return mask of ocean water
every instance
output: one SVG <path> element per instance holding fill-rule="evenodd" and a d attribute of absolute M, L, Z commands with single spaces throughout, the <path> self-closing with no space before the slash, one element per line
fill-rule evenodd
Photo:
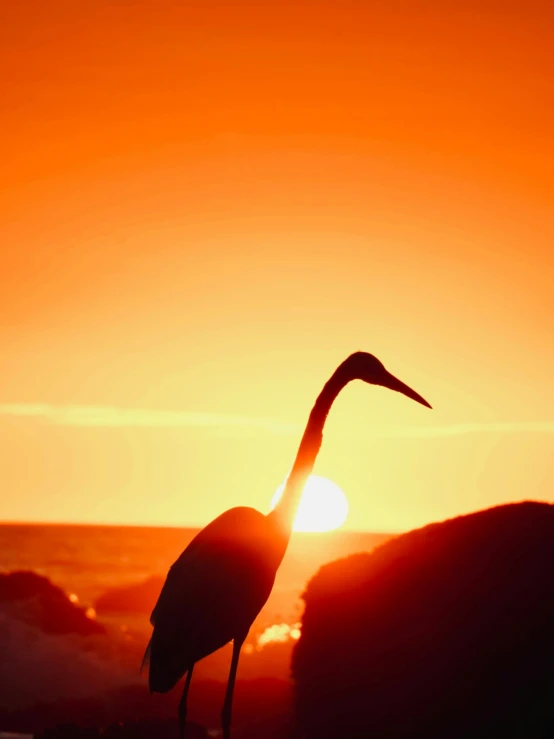
<path fill-rule="evenodd" d="M 166 572 L 174 557 L 193 537 L 197 531 L 190 529 L 77 525 L 5 524 L 0 526 L 0 568 L 6 571 L 20 569 L 31 570 L 46 576 L 69 593 L 77 594 L 81 603 L 90 604 L 102 593 L 111 588 L 141 581 L 152 575 Z"/>
<path fill-rule="evenodd" d="M 119 526 L 58 525 L 42 524 L 0 524 L 0 570 L 11 571 L 20 569 L 31 570 L 46 576 L 69 593 L 75 594 L 83 605 L 91 605 L 99 595 L 112 588 L 140 582 L 153 575 L 165 575 L 168 569 L 198 531 L 198 529 Z M 298 612 L 300 596 L 309 578 L 326 562 L 355 552 L 370 550 L 388 537 L 382 534 L 344 532 L 340 531 L 312 534 L 294 533 L 284 560 L 277 577 L 273 594 L 266 608 L 273 609 L 270 618 L 293 618 Z"/>
<path fill-rule="evenodd" d="M 89 617 L 98 619 L 106 629 L 106 635 L 82 637 L 71 634 L 43 634 L 37 626 L 12 618 L 10 609 L 0 609 L 0 710 L 26 710 L 40 703 L 55 704 L 62 707 L 60 717 L 66 720 L 62 708 L 69 700 L 79 700 L 132 686 L 144 686 L 145 677 L 138 672 L 151 631 L 148 617 L 152 604 L 143 603 L 139 610 L 117 613 L 91 610 L 98 597 L 114 588 L 140 583 L 154 575 L 163 576 L 196 533 L 195 529 L 101 526 L 0 524 L 0 571 L 31 570 L 47 577 L 86 610 Z M 299 638 L 302 607 L 301 595 L 309 579 L 323 563 L 355 552 L 373 549 L 386 536 L 336 531 L 324 534 L 294 534 L 278 574 L 272 594 L 251 629 L 241 657 L 240 680 L 267 678 L 288 682 L 290 678 L 290 659 L 295 640 Z M 224 685 L 228 675 L 231 645 L 227 645 L 200 662 L 195 669 L 195 682 L 212 681 Z M 198 720 L 205 725 L 218 726 L 219 702 L 209 701 L 209 713 L 198 714 Z"/>

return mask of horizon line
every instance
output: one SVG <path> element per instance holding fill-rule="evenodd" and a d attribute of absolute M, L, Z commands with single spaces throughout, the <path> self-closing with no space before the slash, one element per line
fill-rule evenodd
<path fill-rule="evenodd" d="M 12 519 L 14 520 L 0 520 L 0 526 L 47 526 L 72 527 L 130 528 L 179 529 L 200 531 L 211 522 L 203 523 L 182 524 L 168 523 L 156 523 L 150 524 L 146 523 L 82 521 L 29 520 Z M 305 535 L 312 536 L 329 534 L 344 533 L 356 535 L 393 536 L 404 533 L 407 529 L 383 530 L 357 529 L 342 526 L 326 531 L 293 531 L 294 535 Z"/>

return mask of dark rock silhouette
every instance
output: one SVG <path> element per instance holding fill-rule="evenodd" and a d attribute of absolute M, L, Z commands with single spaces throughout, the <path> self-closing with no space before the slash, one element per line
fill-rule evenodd
<path fill-rule="evenodd" d="M 164 577 L 154 575 L 143 581 L 126 586 L 112 589 L 105 592 L 95 601 L 94 606 L 97 613 L 140 613 L 151 614 L 164 582 Z"/>
<path fill-rule="evenodd" d="M 151 616 L 153 631 L 142 664 L 149 662 L 148 686 L 152 692 L 167 693 L 186 674 L 179 712 L 181 735 L 186 724 L 188 692 L 195 663 L 233 641 L 233 653 L 221 718 L 224 739 L 230 739 L 231 714 L 235 681 L 241 648 L 253 623 L 271 593 L 277 571 L 288 546 L 294 520 L 306 481 L 311 473 L 321 446 L 324 426 L 329 412 L 337 396 L 348 383 L 358 379 L 370 384 L 386 387 L 428 407 L 428 403 L 421 396 L 390 373 L 376 357 L 364 352 L 356 352 L 339 365 L 321 390 L 312 409 L 293 464 L 279 501 L 267 516 L 252 508 L 236 507 L 223 513 L 198 533 L 171 567 Z"/>
<path fill-rule="evenodd" d="M 136 671 L 116 662 L 112 656 L 118 653 L 118 645 L 109 638 L 103 625 L 88 617 L 83 609 L 71 602 L 65 593 L 45 577 L 29 571 L 17 571 L 0 575 L 0 714 L 26 711 L 38 703 L 52 704 L 61 699 L 78 699 L 103 695 L 108 691 L 139 682 L 140 678 Z M 7 715 L 0 723 L 0 728 L 4 729 L 11 725 L 14 717 Z"/>
<path fill-rule="evenodd" d="M 363 738 L 488 739 L 536 739 L 554 736 L 554 505 L 529 502 L 498 507 L 425 527 L 389 541 L 372 553 L 351 556 L 322 567 L 308 585 L 304 597 L 306 604 L 301 636 L 293 654 L 296 714 L 307 739 Z"/>
<path fill-rule="evenodd" d="M 8 573 L 0 573 L 0 607 L 12 617 L 26 622 L 46 633 L 56 634 L 75 633 L 85 636 L 92 634 L 102 634 L 106 631 L 101 624 L 87 616 L 84 609 L 72 603 L 62 589 L 55 585 L 47 578 L 31 571 L 16 571 Z"/>

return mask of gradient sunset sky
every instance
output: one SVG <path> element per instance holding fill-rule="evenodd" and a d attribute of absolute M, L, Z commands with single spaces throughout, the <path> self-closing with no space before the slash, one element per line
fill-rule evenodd
<path fill-rule="evenodd" d="M 397 531 L 503 502 L 532 498 L 553 501 L 552 466 L 554 447 L 554 3 L 546 1 L 220 3 L 216 2 L 25 0 L 2 8 L 2 176 L 0 180 L 0 520 L 202 525 L 231 505 L 253 505 L 263 511 L 288 470 L 314 398 L 336 365 L 355 349 L 371 351 L 434 406 L 432 412 L 387 390 L 356 383 L 346 389 L 331 412 L 316 473 L 335 480 L 349 496 L 351 529 Z"/>

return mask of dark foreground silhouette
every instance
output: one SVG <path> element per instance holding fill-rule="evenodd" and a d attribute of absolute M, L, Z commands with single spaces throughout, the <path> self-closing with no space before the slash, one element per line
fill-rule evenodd
<path fill-rule="evenodd" d="M 186 679 L 179 710 L 180 729 L 183 735 L 186 719 L 186 702 L 194 664 L 233 640 L 231 667 L 222 713 L 223 738 L 229 739 L 233 693 L 240 650 L 253 622 L 270 595 L 276 574 L 288 545 L 294 520 L 305 483 L 312 470 L 322 442 L 323 427 L 332 404 L 342 389 L 355 379 L 389 388 L 429 407 L 424 399 L 388 372 L 379 360 L 367 353 L 358 352 L 346 359 L 333 374 L 316 400 L 281 498 L 273 511 L 266 516 L 251 508 L 241 507 L 230 509 L 212 522 L 195 537 L 171 568 L 151 617 L 153 633 L 145 655 L 145 661 L 150 660 L 149 685 L 151 691 L 164 693 L 170 690 L 186 672 Z"/>
<path fill-rule="evenodd" d="M 177 729 L 176 720 L 144 720 L 140 721 L 114 723 L 102 729 L 91 727 L 78 726 L 71 724 L 62 724 L 35 735 L 35 739 L 151 739 L 174 739 Z M 190 723 L 187 728 L 186 739 L 208 739 L 209 735 L 206 729 L 194 723 Z"/>
<path fill-rule="evenodd" d="M 178 734 L 176 715 L 179 696 L 172 693 L 150 697 L 146 686 L 135 685 L 82 699 L 62 699 L 49 703 L 40 703 L 17 710 L 3 710 L 0 706 L 0 731 L 21 732 L 56 739 L 81 739 L 85 737 L 108 736 L 132 739 L 147 736 L 151 739 L 174 739 Z M 234 732 L 238 739 L 295 739 L 289 730 L 292 725 L 292 689 L 289 681 L 260 678 L 259 679 L 238 681 L 235 711 L 238 729 Z M 194 701 L 194 715 L 186 728 L 186 738 L 204 737 L 208 727 L 218 726 L 219 717 L 218 708 L 225 692 L 225 685 L 217 680 L 200 680 L 193 685 Z"/>
<path fill-rule="evenodd" d="M 4 610 L 9 610 L 12 617 L 35 626 L 45 633 L 57 634 L 74 633 L 84 636 L 92 634 L 105 634 L 105 629 L 101 624 L 87 617 L 84 609 L 72 603 L 64 591 L 45 577 L 31 571 L 16 571 L 0 574 L 0 607 Z"/>
<path fill-rule="evenodd" d="M 358 554 L 322 567 L 307 586 L 301 637 L 293 654 L 296 715 L 307 739 L 378 738 L 473 739 L 543 739 L 554 736 L 554 505 L 529 502 L 503 506 L 426 527 L 389 541 L 370 554 Z"/>

